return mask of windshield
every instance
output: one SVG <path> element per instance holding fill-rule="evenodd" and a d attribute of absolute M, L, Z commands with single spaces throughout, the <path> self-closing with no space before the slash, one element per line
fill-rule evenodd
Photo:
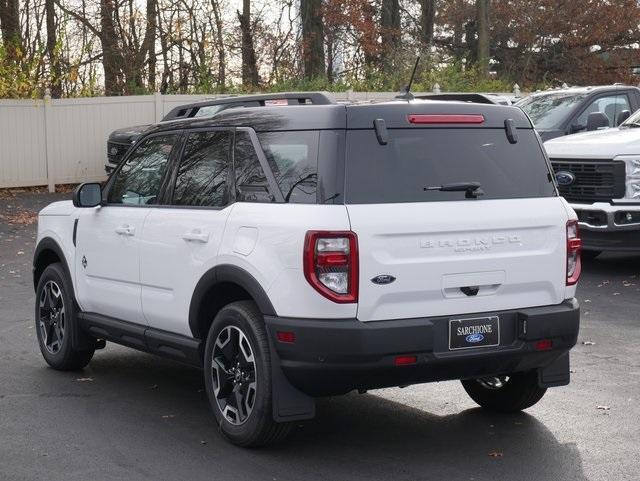
<path fill-rule="evenodd" d="M 537 129 L 552 129 L 559 128 L 562 122 L 573 109 L 577 105 L 582 102 L 586 95 L 566 92 L 556 92 L 548 94 L 535 95 L 522 100 L 516 105 L 528 114 Z"/>
<path fill-rule="evenodd" d="M 477 195 L 466 195 L 466 190 L 482 189 L 481 199 L 502 199 L 548 197 L 555 194 L 553 181 L 540 145 L 533 129 L 518 129 L 518 143 L 510 144 L 504 129 L 467 129 L 461 128 L 441 129 L 431 128 L 427 129 L 389 129 L 389 139 L 387 145 L 380 145 L 373 130 L 349 130 L 347 134 L 346 181 L 346 204 L 451 201 L 464 201 Z"/>

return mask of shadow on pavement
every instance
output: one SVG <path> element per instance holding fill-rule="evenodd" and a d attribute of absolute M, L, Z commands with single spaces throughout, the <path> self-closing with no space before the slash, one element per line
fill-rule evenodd
<path fill-rule="evenodd" d="M 247 450 L 228 445 L 217 432 L 207 404 L 200 371 L 156 359 L 146 355 L 120 350 L 99 353 L 82 376 L 91 376 L 95 382 L 71 387 L 90 393 L 91 398 L 78 401 L 100 406 L 84 406 L 77 415 L 79 424 L 97 429 L 99 439 L 90 441 L 109 459 L 99 459 L 101 463 L 113 461 L 124 466 L 136 466 L 135 471 L 144 477 L 167 475 L 175 470 L 194 479 L 203 479 L 207 473 L 223 472 L 234 473 L 231 478 L 223 476 L 214 479 L 244 479 L 404 480 L 433 479 L 471 480 L 584 480 L 581 458 L 575 444 L 561 444 L 540 421 L 528 414 L 493 415 L 476 408 L 441 416 L 419 410 L 372 395 L 350 395 L 319 400 L 316 419 L 296 426 L 290 437 L 279 445 L 261 449 Z M 38 376 L 43 384 L 53 386 L 59 384 L 59 377 L 70 376 L 43 368 Z M 154 456 L 153 464 L 136 464 L 143 453 Z M 169 412 L 172 419 L 164 419 Z"/>

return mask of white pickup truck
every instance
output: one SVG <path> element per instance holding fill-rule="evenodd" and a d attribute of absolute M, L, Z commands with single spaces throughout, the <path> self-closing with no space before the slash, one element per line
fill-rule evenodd
<path fill-rule="evenodd" d="M 562 137 L 548 141 L 544 144 L 554 169 L 560 192 L 570 203 L 578 215 L 584 254 L 594 258 L 603 251 L 631 251 L 640 252 L 640 110 L 618 127 Z"/>

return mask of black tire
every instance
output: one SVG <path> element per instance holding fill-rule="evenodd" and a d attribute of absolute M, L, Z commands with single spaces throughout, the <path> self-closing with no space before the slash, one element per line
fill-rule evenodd
<path fill-rule="evenodd" d="M 72 370 L 78 370 L 86 367 L 94 355 L 95 349 L 85 350 L 75 350 L 72 345 L 73 330 L 77 328 L 77 310 L 74 300 L 71 282 L 67 277 L 61 263 L 55 263 L 46 267 L 40 278 L 36 289 L 35 318 L 37 337 L 41 353 L 45 360 L 52 368 L 65 371 Z"/>
<path fill-rule="evenodd" d="M 602 252 L 603 251 L 593 250 L 582 250 L 581 253 L 581 258 L 586 261 L 592 261 L 596 259 Z"/>
<path fill-rule="evenodd" d="M 491 383 L 490 379 L 497 379 L 495 378 L 473 379 L 461 381 L 464 388 L 469 396 L 479 405 L 485 409 L 498 412 L 516 412 L 529 408 L 538 402 L 546 392 L 546 388 L 539 387 L 537 374 L 536 370 L 525 373 L 519 373 L 513 374 L 507 377 L 501 377 L 500 380 L 507 379 L 500 387 L 488 387 Z"/>
<path fill-rule="evenodd" d="M 272 405 L 271 357 L 268 340 L 263 318 L 255 303 L 251 301 L 239 301 L 230 304 L 221 309 L 214 319 L 208 334 L 205 351 L 204 366 L 205 386 L 210 405 L 221 432 L 234 444 L 245 447 L 257 447 L 273 443 L 286 437 L 292 427 L 291 423 L 277 423 L 273 420 Z M 244 346 L 243 350 L 238 347 L 237 355 L 233 355 L 235 339 Z M 239 403 L 243 408 L 237 409 L 238 401 L 236 390 L 243 401 Z M 220 395 L 218 400 L 216 396 L 216 388 Z M 253 356 L 245 356 L 248 351 Z M 231 354 L 225 355 L 225 349 Z M 245 362 L 252 357 L 253 361 Z"/>

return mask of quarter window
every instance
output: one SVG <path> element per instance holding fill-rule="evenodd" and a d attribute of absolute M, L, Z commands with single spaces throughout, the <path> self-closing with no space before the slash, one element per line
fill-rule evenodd
<path fill-rule="evenodd" d="M 173 197 L 173 204 L 176 205 L 221 207 L 227 205 L 229 200 L 228 189 L 228 178 L 231 142 L 231 133 L 226 131 L 217 131 L 215 132 L 199 132 L 190 134 L 186 142 L 184 154 L 178 169 Z"/>
<path fill-rule="evenodd" d="M 108 197 L 108 202 L 113 204 L 142 205 L 156 204 L 171 153 L 177 142 L 179 136 L 174 134 L 155 136 L 143 141 L 132 153 L 115 175 Z"/>
<path fill-rule="evenodd" d="M 267 179 L 261 166 L 257 155 L 248 133 L 239 130 L 236 134 L 234 156 L 236 199 L 241 202 L 274 202 L 274 198 L 270 193 Z"/>

